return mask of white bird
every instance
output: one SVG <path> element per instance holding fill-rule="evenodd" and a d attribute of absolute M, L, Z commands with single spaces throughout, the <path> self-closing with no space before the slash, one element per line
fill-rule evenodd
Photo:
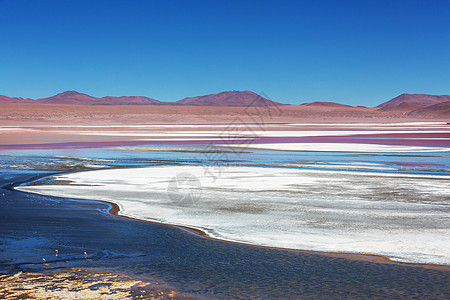
<path fill-rule="evenodd" d="M 55 252 L 55 256 L 58 257 L 58 250 L 56 248 Z"/>
<path fill-rule="evenodd" d="M 46 260 L 46 259 L 44 258 L 42 259 L 45 264 Z"/>

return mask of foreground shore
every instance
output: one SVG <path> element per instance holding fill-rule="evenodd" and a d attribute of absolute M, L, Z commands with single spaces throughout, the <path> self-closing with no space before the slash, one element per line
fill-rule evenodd
<path fill-rule="evenodd" d="M 163 286 L 159 286 L 158 282 L 143 281 L 124 274 L 109 272 L 93 271 L 81 269 L 61 269 L 56 271 L 40 273 L 30 272 L 21 272 L 11 275 L 0 275 L 0 298 L 5 299 L 60 299 L 64 300 L 73 299 L 194 299 L 178 291 Z"/>

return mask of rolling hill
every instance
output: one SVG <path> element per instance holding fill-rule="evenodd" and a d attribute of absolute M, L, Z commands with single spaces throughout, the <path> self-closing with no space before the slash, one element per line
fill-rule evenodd
<path fill-rule="evenodd" d="M 404 93 L 388 101 L 377 106 L 380 107 L 387 107 L 396 106 L 400 104 L 405 103 L 416 106 L 421 107 L 425 107 L 443 102 L 450 101 L 450 95 L 439 95 L 417 94 L 408 94 Z"/>
<path fill-rule="evenodd" d="M 227 91 L 216 94 L 211 94 L 202 96 L 192 97 L 185 98 L 176 102 L 177 105 L 207 106 L 247 107 L 250 106 L 271 106 L 284 105 L 284 104 L 267 99 L 257 94 L 250 91 Z"/>

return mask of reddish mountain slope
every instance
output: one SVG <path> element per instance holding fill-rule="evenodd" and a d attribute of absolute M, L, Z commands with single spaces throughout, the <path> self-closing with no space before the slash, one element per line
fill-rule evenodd
<path fill-rule="evenodd" d="M 406 102 L 402 102 L 399 104 L 391 106 L 387 106 L 379 108 L 378 111 L 383 112 L 407 112 L 412 111 L 423 107 Z"/>
<path fill-rule="evenodd" d="M 386 102 L 379 105 L 378 107 L 384 107 L 395 106 L 405 102 L 409 104 L 414 105 L 421 107 L 425 107 L 439 103 L 443 102 L 450 101 L 450 95 L 437 95 L 417 94 L 403 94 L 396 97 Z"/>
<path fill-rule="evenodd" d="M 250 106 L 272 106 L 283 105 L 283 104 L 269 100 L 255 93 L 248 91 L 227 91 L 216 94 L 212 94 L 203 96 L 191 97 L 185 98 L 176 102 L 176 104 L 180 105 L 205 106 L 225 106 L 229 107 Z"/>
<path fill-rule="evenodd" d="M 408 113 L 408 115 L 417 116 L 435 116 L 450 117 L 450 101 L 445 101 L 447 102 L 443 102 L 422 108 L 414 110 Z"/>
<path fill-rule="evenodd" d="M 95 102 L 98 98 L 97 98 L 84 94 L 74 91 L 65 91 L 67 92 L 60 93 L 54 96 L 46 98 L 41 98 L 36 100 L 37 103 L 56 104 L 64 104 L 85 105 L 89 105 Z"/>

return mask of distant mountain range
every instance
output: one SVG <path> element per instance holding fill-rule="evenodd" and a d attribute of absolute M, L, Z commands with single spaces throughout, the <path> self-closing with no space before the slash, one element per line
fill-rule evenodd
<path fill-rule="evenodd" d="M 51 97 L 46 98 L 42 98 L 35 100 L 36 103 L 55 104 L 61 104 L 84 105 L 150 105 L 161 104 L 161 102 L 157 100 L 142 96 L 126 96 L 116 97 L 108 96 L 100 98 L 93 97 L 91 96 L 74 91 L 67 91 Z"/>
<path fill-rule="evenodd" d="M 255 93 L 248 91 L 229 91 L 197 97 L 190 97 L 174 102 L 165 102 L 142 96 L 125 96 L 115 97 L 109 96 L 98 98 L 75 91 L 67 91 L 51 97 L 36 99 L 37 100 L 14 97 L 9 97 L 0 95 L 0 103 L 32 103 L 55 104 L 88 105 L 179 105 L 202 106 L 219 106 L 236 107 L 259 106 L 269 106 L 284 105 L 284 104 L 269 100 Z"/>
<path fill-rule="evenodd" d="M 177 105 L 200 106 L 242 107 L 253 106 L 267 106 L 286 105 L 281 103 L 270 100 L 250 91 L 227 91 L 215 94 L 193 97 L 188 97 L 175 102 L 164 102 L 154 99 L 142 96 L 121 96 L 119 97 L 107 96 L 100 98 L 95 97 L 75 91 L 67 91 L 51 97 L 37 99 L 35 100 L 27 98 L 0 96 L 0 103 L 30 103 L 53 104 L 92 105 Z M 415 115 L 424 114 L 431 114 L 448 115 L 450 106 L 450 95 L 403 94 L 392 99 L 377 106 L 379 112 L 386 112 Z M 338 109 L 352 108 L 352 106 L 331 102 L 313 102 L 301 104 L 301 106 L 315 108 L 313 107 L 321 108 Z"/>

